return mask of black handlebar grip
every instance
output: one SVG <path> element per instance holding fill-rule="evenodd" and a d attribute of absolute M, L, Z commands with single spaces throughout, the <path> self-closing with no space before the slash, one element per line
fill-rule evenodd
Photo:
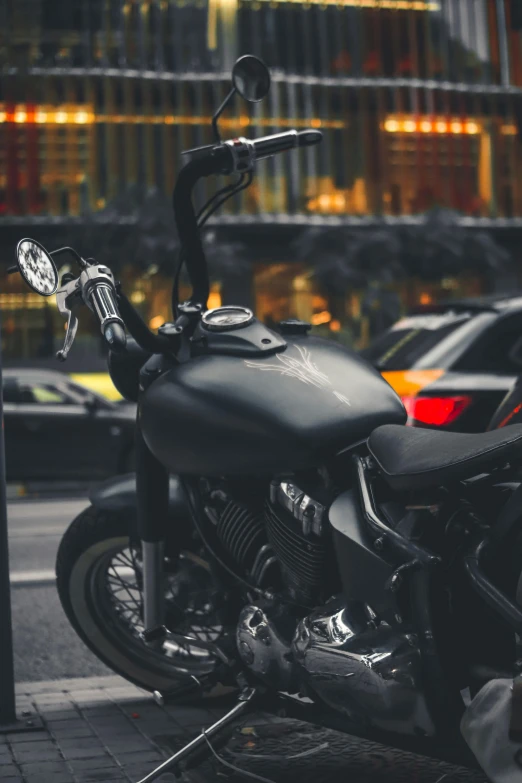
<path fill-rule="evenodd" d="M 111 350 L 117 353 L 125 351 L 126 345 L 126 335 L 124 327 L 119 323 L 115 321 L 107 322 L 103 327 L 103 335 Z"/>
<path fill-rule="evenodd" d="M 249 144 L 251 144 L 256 159 L 261 159 L 267 157 L 298 147 L 311 146 L 319 143 L 322 139 L 322 132 L 314 129 L 308 129 L 299 132 L 295 130 L 286 131 L 252 140 Z M 234 143 L 232 142 L 230 147 L 234 148 Z"/>
<path fill-rule="evenodd" d="M 301 147 L 308 146 L 312 146 L 321 142 L 323 137 L 322 131 L 311 129 L 306 129 L 298 133 L 298 146 Z"/>

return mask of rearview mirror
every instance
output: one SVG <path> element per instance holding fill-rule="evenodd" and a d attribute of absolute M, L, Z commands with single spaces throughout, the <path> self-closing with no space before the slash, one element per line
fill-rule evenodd
<path fill-rule="evenodd" d="M 253 55 L 244 55 L 238 59 L 234 65 L 232 72 L 232 82 L 234 87 L 238 94 L 248 102 L 259 102 L 268 94 L 271 82 L 269 70 L 263 61 Z"/>
<path fill-rule="evenodd" d="M 52 258 L 43 246 L 34 240 L 26 238 L 18 242 L 17 251 L 17 261 L 18 269 L 24 280 L 34 291 L 43 296 L 50 296 L 54 294 L 58 287 L 58 274 L 56 266 Z"/>

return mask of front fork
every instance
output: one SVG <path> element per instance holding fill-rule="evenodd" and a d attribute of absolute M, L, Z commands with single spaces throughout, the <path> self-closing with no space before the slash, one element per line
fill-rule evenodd
<path fill-rule="evenodd" d="M 165 468 L 150 451 L 143 438 L 138 419 L 136 430 L 136 476 L 137 498 L 137 527 L 142 549 L 143 605 L 143 620 L 145 632 L 164 624 L 164 550 L 169 498 L 169 475 Z"/>

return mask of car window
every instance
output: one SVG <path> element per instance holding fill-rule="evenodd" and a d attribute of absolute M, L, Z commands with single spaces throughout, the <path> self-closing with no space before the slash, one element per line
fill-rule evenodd
<path fill-rule="evenodd" d="M 521 373 L 522 367 L 516 360 L 515 346 L 522 336 L 522 314 L 518 313 L 517 315 L 502 318 L 498 323 L 486 332 L 482 339 L 478 340 L 456 365 L 456 369 L 474 372 L 482 372 L 506 375 L 517 375 Z"/>
<path fill-rule="evenodd" d="M 405 370 L 410 369 L 426 354 L 434 347 L 468 321 L 472 317 L 470 313 L 448 313 L 406 317 L 397 322 L 394 326 L 374 341 L 361 355 L 381 370 Z"/>
<path fill-rule="evenodd" d="M 20 395 L 19 391 L 18 386 L 15 381 L 9 380 L 4 380 L 3 387 L 3 403 L 15 403 L 19 402 Z"/>
<path fill-rule="evenodd" d="M 54 386 L 50 384 L 32 383 L 21 383 L 19 386 L 18 398 L 17 402 L 29 404 L 71 404 L 71 399 L 65 393 Z"/>

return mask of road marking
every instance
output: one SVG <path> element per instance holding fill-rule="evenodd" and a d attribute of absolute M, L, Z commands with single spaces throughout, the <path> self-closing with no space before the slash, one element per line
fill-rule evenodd
<path fill-rule="evenodd" d="M 8 504 L 8 519 L 11 521 L 17 520 L 22 522 L 50 517 L 70 518 L 71 520 L 89 505 L 88 500 L 81 499 L 74 501 L 34 501 L 15 504 Z"/>
<path fill-rule="evenodd" d="M 33 586 L 54 583 L 55 579 L 55 574 L 54 570 L 48 569 L 46 570 L 39 570 L 19 571 L 11 572 L 10 577 L 11 586 Z"/>
<path fill-rule="evenodd" d="M 17 571 L 11 572 L 10 577 L 10 582 L 12 587 L 23 587 L 45 585 L 54 583 L 56 578 L 54 570 L 49 569 L 39 570 Z M 135 574 L 133 568 L 121 566 L 114 570 L 116 574 L 123 579 L 128 578 L 135 581 Z"/>
<path fill-rule="evenodd" d="M 29 527 L 14 528 L 9 530 L 9 539 L 37 538 L 54 537 L 63 535 L 65 533 L 67 526 L 66 522 L 63 526 L 43 526 L 37 527 L 33 526 Z"/>

